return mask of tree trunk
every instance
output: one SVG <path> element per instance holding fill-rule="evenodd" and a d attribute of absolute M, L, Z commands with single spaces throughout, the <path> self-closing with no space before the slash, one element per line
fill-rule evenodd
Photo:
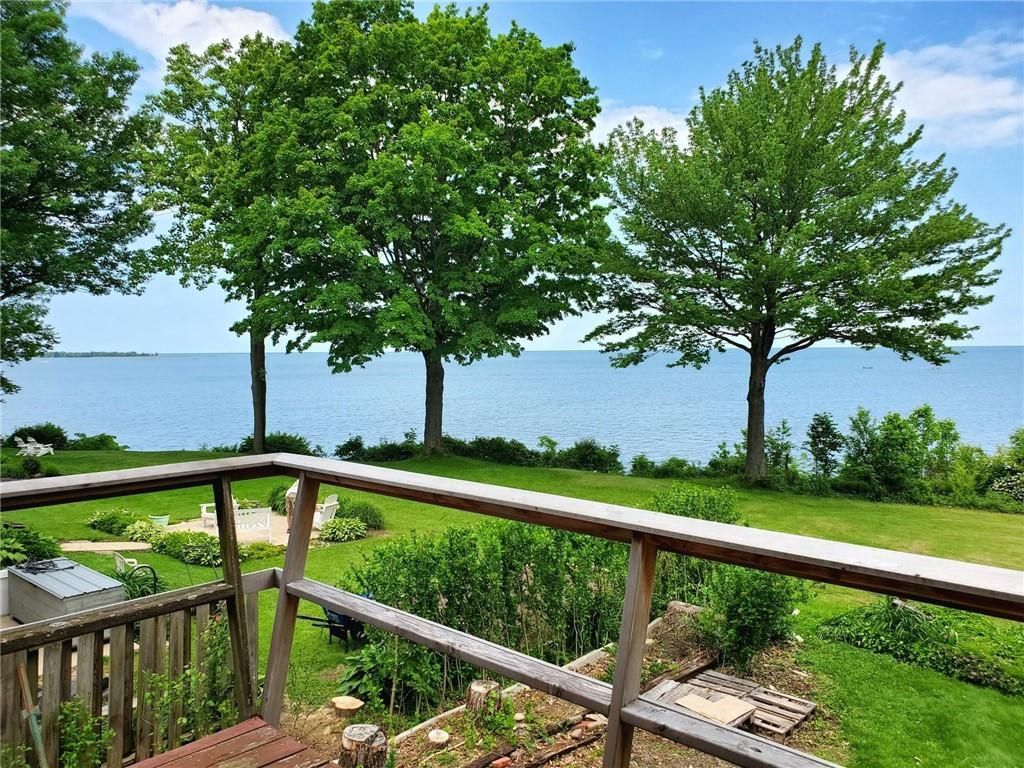
<path fill-rule="evenodd" d="M 473 680 L 468 689 L 465 706 L 467 710 L 471 712 L 484 713 L 496 711 L 501 707 L 501 690 L 498 682 L 490 680 Z"/>
<path fill-rule="evenodd" d="M 745 477 L 750 480 L 759 480 L 765 477 L 767 470 L 765 454 L 765 389 L 768 361 L 755 350 L 751 351 L 747 401 L 748 405 L 746 436 L 746 454 Z"/>
<path fill-rule="evenodd" d="M 338 761 L 338 765 L 342 768 L 384 768 L 387 762 L 388 750 L 387 738 L 379 726 L 369 724 L 354 724 L 345 728 L 342 735 L 342 743 Z"/>
<path fill-rule="evenodd" d="M 253 410 L 253 453 L 263 453 L 266 449 L 265 443 L 266 433 L 266 403 L 267 381 L 265 362 L 265 337 L 250 331 L 250 354 L 251 386 Z"/>
<path fill-rule="evenodd" d="M 424 434 L 423 443 L 425 452 L 429 454 L 442 452 L 442 423 L 443 409 L 444 367 L 440 356 L 433 352 L 423 352 L 426 368 L 426 388 Z"/>

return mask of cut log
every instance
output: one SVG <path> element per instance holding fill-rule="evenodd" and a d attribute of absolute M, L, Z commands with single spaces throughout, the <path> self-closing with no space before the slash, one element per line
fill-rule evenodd
<path fill-rule="evenodd" d="M 431 746 L 438 747 L 443 747 L 450 741 L 450 734 L 443 729 L 438 728 L 430 731 L 427 735 L 427 739 Z"/>
<path fill-rule="evenodd" d="M 466 699 L 466 710 L 474 712 L 496 711 L 501 705 L 501 690 L 498 682 L 490 680 L 475 680 L 469 686 Z"/>
<path fill-rule="evenodd" d="M 364 706 L 364 702 L 357 698 L 350 696 L 338 696 L 330 699 L 336 715 L 345 718 L 352 716 Z"/>
<path fill-rule="evenodd" d="M 343 732 L 341 750 L 338 761 L 339 768 L 382 768 L 386 765 L 388 753 L 387 738 L 380 727 L 370 724 L 354 724 L 346 727 Z"/>

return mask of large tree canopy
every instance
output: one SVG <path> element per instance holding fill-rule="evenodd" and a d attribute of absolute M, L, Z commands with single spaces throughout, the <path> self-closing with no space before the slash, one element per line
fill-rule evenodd
<path fill-rule="evenodd" d="M 0 249 L 2 253 L 2 361 L 9 364 L 37 356 L 57 342 L 55 333 L 45 323 L 47 297 L 80 290 L 98 294 L 138 291 L 152 269 L 147 256 L 132 243 L 151 228 L 151 220 L 139 197 L 140 149 L 148 142 L 154 126 L 150 118 L 129 112 L 126 101 L 139 73 L 136 62 L 123 54 L 83 56 L 82 49 L 66 37 L 65 4 L 51 0 L 31 0 L 0 4 L 0 134 L 0 164 L 4 173 L 0 196 Z M 0 387 L 5 393 L 18 389 L 6 376 L 0 374 Z"/>
<path fill-rule="evenodd" d="M 827 338 L 867 348 L 879 346 L 940 364 L 952 353 L 949 342 L 967 338 L 973 329 L 961 321 L 963 313 L 990 300 L 982 290 L 996 280 L 992 266 L 1008 230 L 986 225 L 948 197 L 956 176 L 941 157 L 923 160 L 916 149 L 923 129 L 908 130 L 894 99 L 900 87 L 881 75 L 882 45 L 866 57 L 851 50 L 849 70 L 840 76 L 816 45 L 804 60 L 799 39 L 790 48 L 755 48 L 754 57 L 728 76 L 727 85 L 701 94 L 687 121 L 689 135 L 683 140 L 673 131 L 649 132 L 637 121 L 615 131 L 612 138 L 614 195 L 625 248 L 605 263 L 607 293 L 603 305 L 613 315 L 590 335 L 601 339 L 617 365 L 636 364 L 656 352 L 675 352 L 677 365 L 704 365 L 712 351 L 738 348 L 750 354 L 747 432 L 747 475 L 756 479 L 764 474 L 764 387 L 769 368 Z"/>
<path fill-rule="evenodd" d="M 300 27 L 296 37 L 296 83 L 302 94 L 299 122 L 302 152 L 294 160 L 304 185 L 287 207 L 292 218 L 279 234 L 285 265 L 277 292 L 258 302 L 274 328 L 297 330 L 292 347 L 328 341 L 330 364 L 343 372 L 391 349 L 421 352 L 427 373 L 424 443 L 428 451 L 441 448 L 444 361 L 470 363 L 483 357 L 521 352 L 521 341 L 545 333 L 551 322 L 576 311 L 592 297 L 592 263 L 608 237 L 604 208 L 597 202 L 605 187 L 603 158 L 589 138 L 599 106 L 593 89 L 573 65 L 571 45 L 545 47 L 537 36 L 515 25 L 505 34 L 491 34 L 484 9 L 459 13 L 454 7 L 436 8 L 422 21 L 403 3 L 318 3 L 311 22 Z"/>
<path fill-rule="evenodd" d="M 269 330 L 251 321 L 252 304 L 264 295 L 275 267 L 272 261 L 279 198 L 294 169 L 278 155 L 294 132 L 293 126 L 277 119 L 287 111 L 278 108 L 286 101 L 289 45 L 258 36 L 242 40 L 236 53 L 227 42 L 210 46 L 206 51 L 193 52 L 186 46 L 175 47 L 168 58 L 164 89 L 149 100 L 152 111 L 166 120 L 156 150 L 148 155 L 146 165 L 151 205 L 173 213 L 173 221 L 154 250 L 163 269 L 180 274 L 183 282 L 204 286 L 216 280 L 230 299 L 244 303 L 247 314 L 232 330 L 249 333 L 253 414 L 253 446 L 256 453 L 263 450 L 266 431 L 266 395 L 265 340 Z"/>

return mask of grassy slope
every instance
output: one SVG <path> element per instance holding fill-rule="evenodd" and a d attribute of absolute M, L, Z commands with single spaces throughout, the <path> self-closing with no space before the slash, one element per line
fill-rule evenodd
<path fill-rule="evenodd" d="M 815 625 L 822 619 L 868 598 L 860 592 L 826 586 L 803 608 L 798 629 L 808 639 L 800 660 L 823 678 L 827 702 L 841 714 L 843 735 L 850 743 L 853 765 L 874 766 L 928 765 L 1011 766 L 1024 749 L 1024 729 L 1013 726 L 1024 719 L 1024 702 L 840 644 L 825 643 L 813 638 Z M 1016 568 L 1024 568 L 1024 518 L 977 511 L 818 498 L 739 489 L 740 507 L 751 525 L 852 542 Z M 403 469 L 636 506 L 667 481 L 587 474 L 564 470 L 515 468 L 456 458 L 416 459 L 398 465 Z M 83 524 L 91 512 L 117 503 L 145 514 L 170 513 L 174 521 L 198 515 L 198 503 L 211 500 L 207 489 L 191 489 L 110 501 L 100 501 L 4 515 L 5 519 L 22 520 L 61 538 L 105 538 Z M 299 627 L 291 661 L 290 692 L 295 698 L 320 703 L 330 694 L 344 651 L 336 644 L 329 648 L 320 631 L 303 624 Z M 481 516 L 398 500 L 377 498 L 387 520 L 387 535 L 438 530 L 452 524 L 474 524 Z M 212 457 L 206 453 L 85 453 L 64 453 L 49 461 L 66 473 L 121 468 Z M 310 552 L 307 573 L 312 577 L 333 584 L 383 537 L 318 549 Z M 191 568 L 157 555 L 144 556 L 173 587 L 212 579 L 211 570 Z M 265 479 L 237 483 L 236 496 L 262 499 L 276 483 L 287 480 Z M 275 595 L 264 594 L 261 603 L 261 652 L 265 659 Z M 107 567 L 109 557 L 84 554 L 78 558 L 92 567 Z M 246 571 L 280 564 L 272 561 L 246 563 Z M 317 615 L 319 608 L 303 604 L 302 612 Z"/>

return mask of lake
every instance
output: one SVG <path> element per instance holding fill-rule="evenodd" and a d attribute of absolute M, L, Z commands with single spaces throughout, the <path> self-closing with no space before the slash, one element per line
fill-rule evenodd
<path fill-rule="evenodd" d="M 540 435 L 549 435 L 563 444 L 588 436 L 620 446 L 625 460 L 642 451 L 657 460 L 672 455 L 705 461 L 721 440 L 736 441 L 745 422 L 746 353 L 735 351 L 715 356 L 705 369 L 666 368 L 669 357 L 656 358 L 643 365 L 623 370 L 611 368 L 605 355 L 591 351 L 528 352 L 519 357 L 485 360 L 468 367 L 448 366 L 446 381 L 445 428 L 454 436 L 497 435 L 517 438 L 533 447 Z M 135 450 L 182 449 L 236 442 L 251 430 L 248 359 L 246 354 L 169 354 L 152 357 L 118 358 L 43 358 L 19 365 L 11 376 L 23 388 L 3 405 L 3 429 L 51 420 L 72 432 L 109 432 Z M 828 410 L 843 424 L 859 405 L 879 416 L 890 409 L 905 412 L 925 402 L 957 424 L 964 440 L 991 451 L 1024 421 L 1024 347 L 971 347 L 940 368 L 919 361 L 903 362 L 891 352 L 831 348 L 806 350 L 770 372 L 767 387 L 767 424 L 788 419 L 798 444 L 813 413 Z M 349 436 L 359 434 L 369 442 L 400 437 L 408 429 L 422 430 L 424 372 L 419 354 L 391 353 L 350 374 L 330 374 L 324 353 L 287 354 L 268 354 L 268 428 L 300 433 L 329 451 Z"/>

